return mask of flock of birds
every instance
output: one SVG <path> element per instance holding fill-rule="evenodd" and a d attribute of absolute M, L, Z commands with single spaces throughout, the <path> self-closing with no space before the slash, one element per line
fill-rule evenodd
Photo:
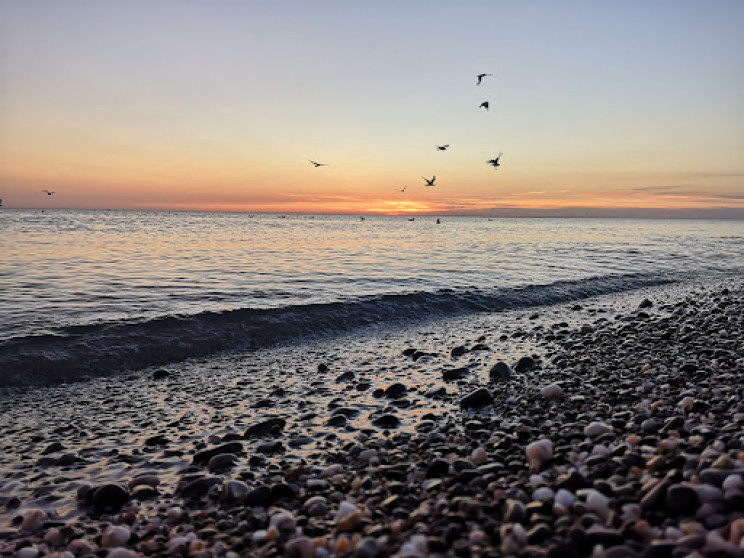
<path fill-rule="evenodd" d="M 500 158 L 503 153 L 499 153 L 499 155 L 485 162 L 496 169 L 500 166 Z M 425 181 L 424 187 L 432 187 L 436 186 L 436 175 L 433 175 L 431 179 L 424 177 L 421 178 Z M 476 76 L 477 80 L 476 85 L 480 85 L 484 78 L 493 75 L 488 73 L 481 73 Z M 310 160 L 310 163 L 316 168 L 328 166 L 328 164 Z M 446 151 L 450 146 L 450 144 L 444 144 L 435 146 L 438 151 Z M 489 109 L 489 101 L 484 101 L 479 106 L 479 108 L 484 108 L 487 112 Z M 48 190 L 40 190 L 49 196 L 52 196 L 56 192 Z M 405 192 L 408 186 L 406 184 L 399 192 Z"/>
<path fill-rule="evenodd" d="M 499 153 L 495 158 L 486 161 L 487 164 L 497 169 L 500 165 L 500 159 L 503 153 Z M 436 175 L 433 175 L 431 179 L 424 177 L 421 178 L 425 181 L 424 187 L 433 187 L 437 185 L 435 183 L 436 179 Z M 476 76 L 477 80 L 476 85 L 480 85 L 484 78 L 493 75 L 488 73 L 481 73 Z M 442 145 L 435 145 L 436 149 L 440 151 L 446 151 L 450 146 L 450 144 L 444 144 Z M 316 168 L 323 166 L 327 166 L 329 164 L 317 162 L 313 160 L 309 160 L 312 165 Z M 479 108 L 484 108 L 487 112 L 490 106 L 488 101 L 484 101 L 479 106 Z M 406 184 L 399 192 L 405 192 L 408 186 Z"/>

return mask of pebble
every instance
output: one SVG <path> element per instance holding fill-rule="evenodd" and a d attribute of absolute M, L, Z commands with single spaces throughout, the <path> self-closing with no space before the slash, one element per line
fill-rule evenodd
<path fill-rule="evenodd" d="M 547 399 L 556 399 L 564 397 L 563 390 L 558 384 L 552 383 L 554 384 L 549 384 L 541 388 L 540 391 L 541 396 Z"/>
<path fill-rule="evenodd" d="M 101 542 L 101 546 L 105 548 L 120 547 L 125 545 L 131 536 L 130 530 L 126 527 L 122 526 L 110 526 L 103 533 Z"/>
<path fill-rule="evenodd" d="M 530 472 L 536 472 L 540 471 L 543 465 L 553 457 L 553 443 L 547 439 L 541 439 L 527 445 L 525 450 Z"/>

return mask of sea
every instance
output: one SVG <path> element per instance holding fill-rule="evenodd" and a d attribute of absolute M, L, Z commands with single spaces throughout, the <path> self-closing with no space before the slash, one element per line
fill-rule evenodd
<path fill-rule="evenodd" d="M 105 375 L 234 351 L 244 351 L 350 331 L 367 325 L 382 328 L 412 321 L 543 306 L 678 281 L 742 275 L 744 268 L 744 221 L 708 220 L 554 219 L 266 214 L 132 211 L 1 209 L 0 214 L 0 387 L 61 381 L 85 375 Z"/>

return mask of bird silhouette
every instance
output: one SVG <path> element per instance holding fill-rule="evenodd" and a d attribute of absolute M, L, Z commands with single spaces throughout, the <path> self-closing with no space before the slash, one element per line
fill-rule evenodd
<path fill-rule="evenodd" d="M 405 192 L 408 186 L 407 184 L 406 186 L 404 186 L 401 190 L 400 188 L 400 192 Z"/>
<path fill-rule="evenodd" d="M 477 85 L 481 85 L 480 84 L 483 78 L 487 76 L 491 76 L 493 74 L 483 73 L 482 73 L 477 75 Z"/>
<path fill-rule="evenodd" d="M 47 190 L 43 190 L 41 191 L 45 193 L 49 196 L 53 195 L 56 192 Z"/>
<path fill-rule="evenodd" d="M 430 187 L 435 185 L 434 183 L 436 179 L 436 178 L 435 174 L 432 178 L 433 179 L 428 179 L 424 177 L 421 178 L 426 182 L 425 186 Z"/>
<path fill-rule="evenodd" d="M 437 149 L 442 151 L 446 150 L 449 146 L 449 144 L 446 144 L 442 145 L 437 145 L 436 147 Z"/>
<path fill-rule="evenodd" d="M 479 108 L 482 107 L 486 109 L 488 112 L 489 106 L 489 102 L 487 101 L 484 102 L 480 104 L 482 105 L 479 105 Z"/>
<path fill-rule="evenodd" d="M 321 166 L 327 166 L 327 164 L 315 162 L 315 161 L 310 160 L 311 163 L 317 168 Z"/>
<path fill-rule="evenodd" d="M 503 153 L 499 153 L 499 155 L 495 158 L 491 160 L 488 160 L 487 163 L 497 169 L 500 165 L 499 160 L 502 154 Z"/>

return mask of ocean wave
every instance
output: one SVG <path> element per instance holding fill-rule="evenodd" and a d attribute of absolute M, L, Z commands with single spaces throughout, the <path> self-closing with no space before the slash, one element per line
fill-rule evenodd
<path fill-rule="evenodd" d="M 405 320 L 444 317 L 477 312 L 517 309 L 569 302 L 595 296 L 673 282 L 669 276 L 646 274 L 626 274 L 492 290 L 464 290 L 444 289 L 439 291 L 380 295 L 339 302 L 297 305 L 271 309 L 243 309 L 165 317 L 137 323 L 110 323 L 69 327 L 52 334 L 12 338 L 0 343 L 0 387 L 49 384 L 166 364 L 228 351 L 251 350 L 317 335 L 332 334 L 372 324 L 391 324 Z"/>

